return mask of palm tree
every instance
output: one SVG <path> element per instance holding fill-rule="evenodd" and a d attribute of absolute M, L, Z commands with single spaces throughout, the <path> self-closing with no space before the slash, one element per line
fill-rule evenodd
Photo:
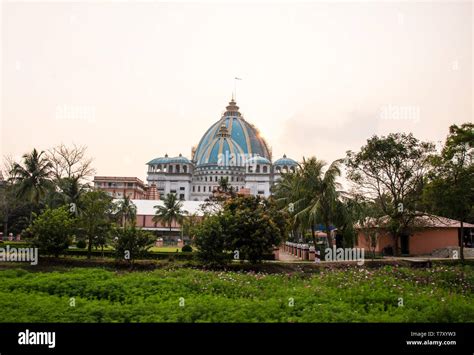
<path fill-rule="evenodd" d="M 334 244 L 330 232 L 330 225 L 334 221 L 339 193 L 338 189 L 341 185 L 335 180 L 341 175 L 340 166 L 341 160 L 336 160 L 330 164 L 327 170 L 323 173 L 323 168 L 326 163 L 313 157 L 304 162 L 303 175 L 303 191 L 309 192 L 306 207 L 298 213 L 304 218 L 308 218 L 312 225 L 316 222 L 322 222 L 326 228 L 327 238 L 330 248 Z"/>
<path fill-rule="evenodd" d="M 283 174 L 282 179 L 275 189 L 275 194 L 278 203 L 286 209 L 289 209 L 294 218 L 293 223 L 294 227 L 300 227 L 303 231 L 311 227 L 313 243 L 316 243 L 314 227 L 316 223 L 323 223 L 326 229 L 329 245 L 332 245 L 332 238 L 330 234 L 330 226 L 334 219 L 339 193 L 337 189 L 339 185 L 336 180 L 340 173 L 340 160 L 334 161 L 324 173 L 325 162 L 312 157 L 308 159 L 304 159 L 298 170 L 294 173 L 289 173 Z"/>
<path fill-rule="evenodd" d="M 171 233 L 172 225 L 173 221 L 177 222 L 181 224 L 186 214 L 186 213 L 182 208 L 182 202 L 177 198 L 176 194 L 168 193 L 164 201 L 164 206 L 159 205 L 153 206 L 156 210 L 155 215 L 152 220 L 156 223 L 160 222 L 164 225 L 168 226 Z"/>
<path fill-rule="evenodd" d="M 81 195 L 85 192 L 88 186 L 80 183 L 81 177 L 78 175 L 71 177 L 63 178 L 59 180 L 58 185 L 60 189 L 65 203 L 70 204 L 78 205 Z"/>
<path fill-rule="evenodd" d="M 122 225 L 125 230 L 127 223 L 128 222 L 129 222 L 133 225 L 135 225 L 136 219 L 137 209 L 135 205 L 128 196 L 124 196 L 124 198 L 117 203 L 117 217 L 122 221 Z"/>
<path fill-rule="evenodd" d="M 18 163 L 14 163 L 11 173 L 13 182 L 17 184 L 17 196 L 21 198 L 26 198 L 36 206 L 38 206 L 40 202 L 44 197 L 51 186 L 52 166 L 51 162 L 45 157 L 43 157 L 44 151 L 38 152 L 35 148 L 31 153 L 23 155 L 23 165 Z"/>

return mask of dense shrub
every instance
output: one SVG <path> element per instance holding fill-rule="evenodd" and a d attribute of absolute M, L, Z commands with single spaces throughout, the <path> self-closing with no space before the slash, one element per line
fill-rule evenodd
<path fill-rule="evenodd" d="M 81 239 L 77 241 L 76 246 L 77 248 L 82 249 L 86 248 L 87 244 L 85 240 Z"/>
<path fill-rule="evenodd" d="M 139 229 L 134 226 L 121 229 L 117 229 L 116 234 L 115 245 L 116 257 L 119 259 L 124 259 L 132 263 L 134 259 L 140 258 L 147 254 L 148 250 L 153 244 L 154 240 L 154 236 L 150 233 L 143 230 Z"/>
<path fill-rule="evenodd" d="M 184 245 L 181 250 L 183 252 L 192 252 L 193 250 L 194 249 L 190 246 L 192 245 Z"/>
<path fill-rule="evenodd" d="M 33 245 L 39 248 L 41 254 L 51 254 L 57 257 L 61 253 L 68 248 L 72 240 L 71 235 L 75 223 L 75 219 L 71 217 L 69 212 L 65 207 L 54 209 L 47 209 L 39 215 L 34 215 L 35 219 L 33 220 L 32 225 L 28 228 L 28 232 L 33 238 Z"/>
<path fill-rule="evenodd" d="M 229 199 L 224 203 L 223 210 L 216 214 L 208 217 L 196 228 L 195 235 L 199 258 L 206 263 L 215 264 L 223 264 L 232 257 L 256 263 L 265 259 L 267 255 L 271 254 L 274 246 L 279 244 L 288 229 L 285 216 L 279 212 L 271 200 L 263 199 L 257 196 L 242 196 Z"/>

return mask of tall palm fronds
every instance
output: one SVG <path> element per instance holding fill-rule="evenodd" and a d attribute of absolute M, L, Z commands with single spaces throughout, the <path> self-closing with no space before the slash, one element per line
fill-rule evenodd
<path fill-rule="evenodd" d="M 23 164 L 14 163 L 11 173 L 12 177 L 11 179 L 17 186 L 17 196 L 21 198 L 25 198 L 37 206 L 44 197 L 51 186 L 52 166 L 51 162 L 47 158 L 43 156 L 44 151 L 38 152 L 35 148 L 31 153 L 23 155 Z"/>
<path fill-rule="evenodd" d="M 153 206 L 156 210 L 155 215 L 152 220 L 156 223 L 160 222 L 164 225 L 168 226 L 171 233 L 172 225 L 173 221 L 177 222 L 181 224 L 186 214 L 186 212 L 182 210 L 182 202 L 177 198 L 176 194 L 169 193 L 166 197 L 164 201 L 164 206 L 159 205 Z"/>
<path fill-rule="evenodd" d="M 117 203 L 117 214 L 116 212 L 117 217 L 121 220 L 123 229 L 127 227 L 127 222 L 129 222 L 133 225 L 135 225 L 136 219 L 137 210 L 136 206 L 131 200 L 128 196 L 124 196 L 124 198 Z"/>
<path fill-rule="evenodd" d="M 335 161 L 324 171 L 326 164 L 324 161 L 312 157 L 308 159 L 304 159 L 295 173 L 291 173 L 283 174 L 282 179 L 275 189 L 275 195 L 277 202 L 284 208 L 288 208 L 294 217 L 294 226 L 300 226 L 304 230 L 308 228 L 312 228 L 312 233 L 313 241 L 315 241 L 314 232 L 314 224 L 321 223 L 325 224 L 329 244 L 332 245 L 332 239 L 329 228 L 333 221 L 339 195 L 337 178 L 340 176 L 340 160 Z"/>

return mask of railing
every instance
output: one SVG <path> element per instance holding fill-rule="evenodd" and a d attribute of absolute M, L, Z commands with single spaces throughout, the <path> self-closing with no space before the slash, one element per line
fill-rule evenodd
<path fill-rule="evenodd" d="M 282 246 L 284 252 L 285 252 L 303 260 L 314 261 L 319 261 L 320 259 L 319 251 L 317 251 L 314 247 L 307 244 L 287 242 Z"/>

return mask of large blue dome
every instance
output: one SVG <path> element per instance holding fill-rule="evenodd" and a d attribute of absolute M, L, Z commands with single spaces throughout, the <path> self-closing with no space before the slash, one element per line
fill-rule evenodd
<path fill-rule="evenodd" d="M 249 157 L 258 155 L 267 159 L 271 159 L 270 153 L 266 143 L 256 128 L 245 120 L 240 114 L 239 108 L 233 99 L 227 107 L 226 111 L 220 120 L 216 122 L 209 128 L 201 139 L 194 152 L 193 160 L 198 166 L 206 164 L 214 165 L 218 163 L 220 154 L 228 155 L 235 154 L 243 155 Z M 225 134 L 222 134 L 222 127 L 225 127 Z"/>

